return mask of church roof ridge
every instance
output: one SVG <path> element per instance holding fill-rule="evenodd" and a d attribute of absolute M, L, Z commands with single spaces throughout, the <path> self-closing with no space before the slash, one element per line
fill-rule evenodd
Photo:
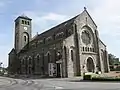
<path fill-rule="evenodd" d="M 31 43 L 40 38 L 43 37 L 42 40 L 48 32 L 53 32 L 53 31 L 57 32 L 58 29 L 61 28 L 63 29 L 64 28 L 67 26 L 68 26 L 74 23 L 74 20 L 80 15 L 78 15 L 74 16 L 74 17 L 67 20 L 49 29 L 44 31 L 45 32 L 43 32 L 39 34 L 35 35 L 35 38 L 34 36 L 30 42 Z M 56 30 L 55 31 L 55 29 L 56 29 Z"/>
<path fill-rule="evenodd" d="M 74 22 L 75 19 L 78 15 L 74 17 L 63 22 L 47 30 L 37 35 L 39 36 L 48 32 L 57 28 L 61 28 L 64 27 L 69 24 Z"/>
<path fill-rule="evenodd" d="M 99 38 L 99 40 L 106 48 L 106 46 L 103 41 Z"/>

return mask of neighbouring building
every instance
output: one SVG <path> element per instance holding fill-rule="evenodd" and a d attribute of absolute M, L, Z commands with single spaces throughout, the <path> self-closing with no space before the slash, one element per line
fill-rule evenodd
<path fill-rule="evenodd" d="M 13 74 L 17 73 L 23 75 L 34 75 L 56 77 L 72 77 L 81 75 L 85 72 L 94 72 L 101 71 L 102 73 L 107 72 L 109 72 L 109 68 L 108 55 L 106 47 L 106 45 L 100 40 L 98 31 L 97 26 L 87 11 L 84 7 L 84 11 L 80 14 L 56 26 L 40 34 L 38 34 L 32 38 L 32 19 L 26 16 L 19 16 L 15 21 L 15 38 L 14 47 L 9 54 L 9 73 Z M 43 23 L 39 24 L 42 25 L 42 24 Z"/>

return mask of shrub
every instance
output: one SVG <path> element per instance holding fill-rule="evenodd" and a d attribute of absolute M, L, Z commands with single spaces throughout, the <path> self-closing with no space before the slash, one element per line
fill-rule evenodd
<path fill-rule="evenodd" d="M 90 75 L 84 75 L 83 78 L 83 80 L 91 80 L 92 78 L 92 76 Z"/>
<path fill-rule="evenodd" d="M 92 77 L 92 79 L 90 80 L 95 81 L 120 81 L 120 78 L 107 77 Z"/>

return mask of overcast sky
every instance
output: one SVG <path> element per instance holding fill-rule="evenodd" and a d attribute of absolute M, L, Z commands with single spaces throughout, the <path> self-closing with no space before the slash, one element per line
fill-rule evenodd
<path fill-rule="evenodd" d="M 33 29 L 32 27 L 33 35 L 35 35 L 37 31 L 38 32 L 40 33 L 68 19 L 79 14 L 83 11 L 83 7 L 87 7 L 87 9 L 93 19 L 97 25 L 101 40 L 107 45 L 108 52 L 113 54 L 117 56 L 118 57 L 120 57 L 120 13 L 120 0 L 0 0 L 0 61 L 4 63 L 4 66 L 7 66 L 8 60 L 8 54 L 12 47 L 13 49 L 14 45 L 14 20 L 15 20 L 17 16 L 24 14 L 28 16 L 33 19 Z"/>

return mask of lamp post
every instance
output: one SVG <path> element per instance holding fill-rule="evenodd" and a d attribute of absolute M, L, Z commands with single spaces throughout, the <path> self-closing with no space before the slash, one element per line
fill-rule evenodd
<path fill-rule="evenodd" d="M 0 73 L 1 75 L 3 71 L 2 68 L 2 64 L 4 63 L 0 62 Z"/>

